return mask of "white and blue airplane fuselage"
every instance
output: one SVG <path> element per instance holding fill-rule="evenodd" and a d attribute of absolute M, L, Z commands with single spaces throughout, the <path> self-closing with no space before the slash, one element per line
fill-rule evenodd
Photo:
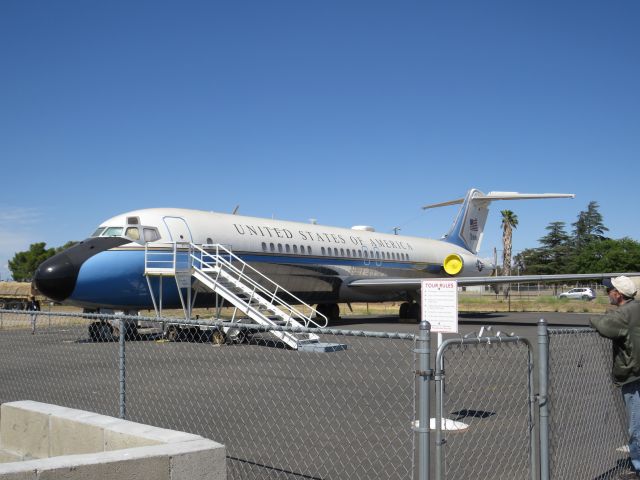
<path fill-rule="evenodd" d="M 56 301 L 91 309 L 109 308 L 131 311 L 154 308 L 145 274 L 145 249 L 168 249 L 167 244 L 174 242 L 205 245 L 221 244 L 262 273 L 306 303 L 326 306 L 344 302 L 380 302 L 394 300 L 416 302 L 419 298 L 415 280 L 433 277 L 489 277 L 495 268 L 494 261 L 477 256 L 490 202 L 495 200 L 568 197 L 564 194 L 525 195 L 514 193 L 491 193 L 487 195 L 471 189 L 465 198 L 439 205 L 459 203 L 463 205 L 451 230 L 443 240 L 379 233 L 368 227 L 343 228 L 297 222 L 176 208 L 155 208 L 131 211 L 105 220 L 89 238 L 43 262 L 36 272 L 34 283 L 39 292 Z M 179 308 L 181 304 L 176 283 L 164 282 L 163 287 L 164 308 Z M 215 294 L 199 293 L 196 306 L 215 306 Z"/>

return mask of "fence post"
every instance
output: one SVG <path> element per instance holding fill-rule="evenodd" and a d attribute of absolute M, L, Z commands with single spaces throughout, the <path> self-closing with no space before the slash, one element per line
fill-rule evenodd
<path fill-rule="evenodd" d="M 547 327 L 547 323 L 544 319 L 540 319 L 538 323 L 538 343 L 539 381 L 538 406 L 539 406 L 539 420 L 540 428 L 539 432 L 540 442 L 540 480 L 549 480 L 550 476 L 549 449 L 549 415 L 548 392 L 548 374 L 549 352 L 549 340 Z"/>
<path fill-rule="evenodd" d="M 126 419 L 126 371 L 125 366 L 126 362 L 125 353 L 125 338 L 126 328 L 125 321 L 122 317 L 119 321 L 119 419 Z"/>
<path fill-rule="evenodd" d="M 417 415 L 417 424 L 414 428 L 416 437 L 418 470 L 418 480 L 428 480 L 430 471 L 430 384 L 432 377 L 432 372 L 430 368 L 430 323 L 424 320 L 420 322 L 418 340 L 414 351 L 416 356 L 417 369 L 416 373 L 417 381 L 416 395 Z"/>

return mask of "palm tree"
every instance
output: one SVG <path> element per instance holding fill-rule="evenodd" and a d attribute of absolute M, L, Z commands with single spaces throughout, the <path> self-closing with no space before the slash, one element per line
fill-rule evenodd
<path fill-rule="evenodd" d="M 512 210 L 501 210 L 502 220 L 501 224 L 503 231 L 502 242 L 503 240 L 503 275 L 507 276 L 511 274 L 512 237 L 512 230 L 518 227 L 518 219 Z"/>

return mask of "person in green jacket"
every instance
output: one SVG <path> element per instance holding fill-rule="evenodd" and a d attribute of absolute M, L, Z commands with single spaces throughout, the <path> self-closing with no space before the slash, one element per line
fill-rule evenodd
<path fill-rule="evenodd" d="M 626 407 L 629 433 L 629 452 L 633 470 L 622 473 L 618 479 L 640 479 L 640 302 L 635 300 L 637 289 L 633 281 L 624 275 L 611 279 L 604 280 L 603 284 L 606 288 L 610 303 L 618 307 L 602 316 L 590 318 L 591 325 L 601 336 L 611 339 L 613 343 L 613 364 L 612 373 L 615 384 L 620 387 Z"/>

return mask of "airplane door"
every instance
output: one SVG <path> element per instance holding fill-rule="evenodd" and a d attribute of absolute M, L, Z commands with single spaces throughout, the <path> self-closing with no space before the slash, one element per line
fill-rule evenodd
<path fill-rule="evenodd" d="M 191 233 L 187 223 L 184 218 L 180 217 L 176 217 L 164 216 L 163 220 L 169 232 L 172 242 L 191 242 L 193 241 Z"/>
<path fill-rule="evenodd" d="M 370 265 L 369 250 L 367 246 L 363 246 L 364 265 L 367 266 L 369 266 Z"/>
<path fill-rule="evenodd" d="M 378 248 L 379 247 L 373 247 L 373 250 L 371 251 L 372 259 L 375 254 L 375 262 L 376 266 L 382 266 L 382 254 Z"/>

